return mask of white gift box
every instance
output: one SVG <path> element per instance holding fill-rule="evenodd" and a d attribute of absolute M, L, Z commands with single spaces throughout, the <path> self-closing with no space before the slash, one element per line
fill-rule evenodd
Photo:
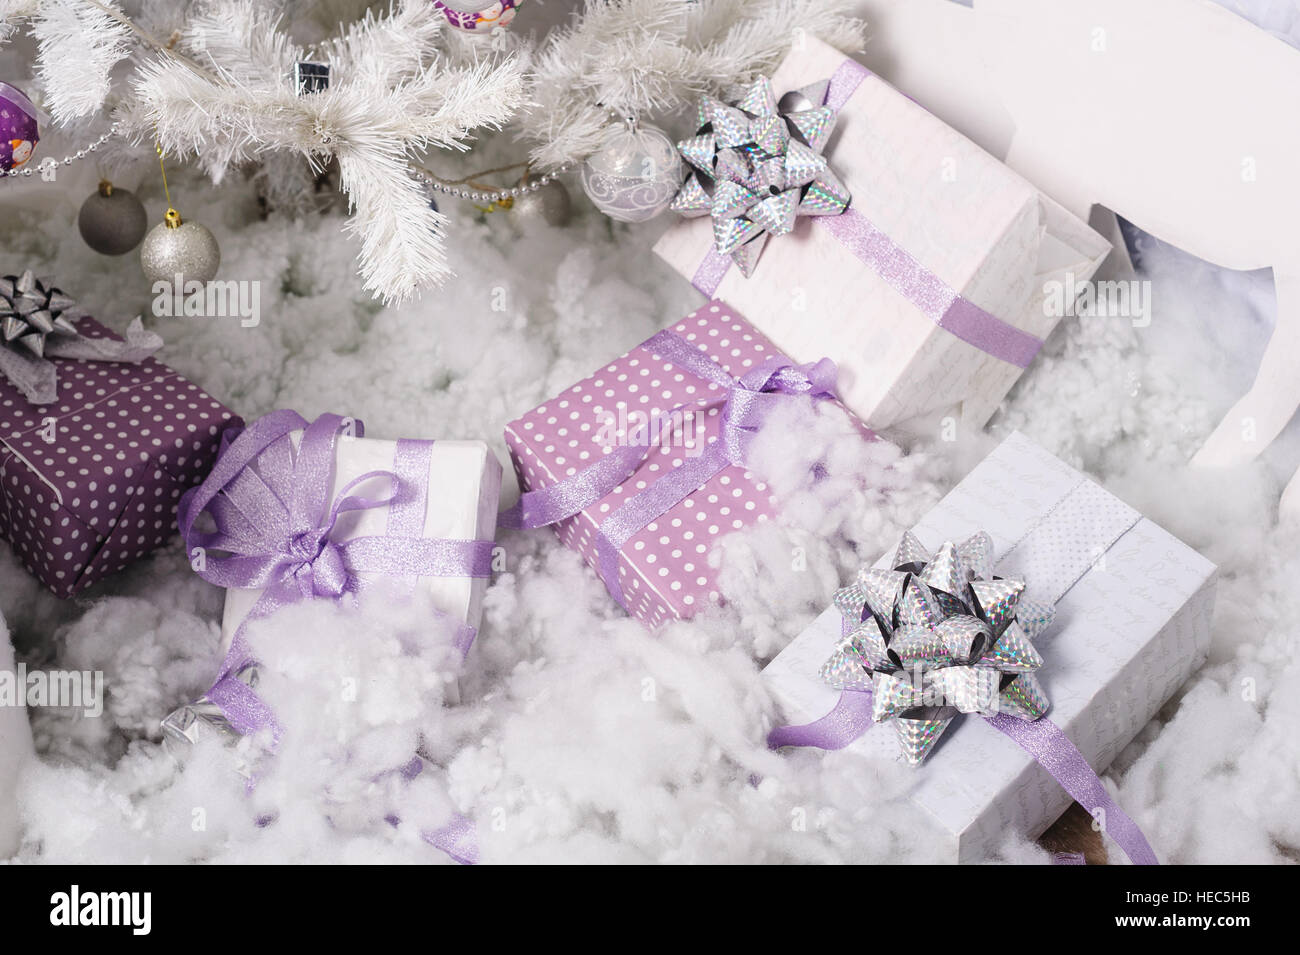
<path fill-rule="evenodd" d="M 20 684 L 13 651 L 4 619 L 0 615 L 0 679 L 12 679 L 13 700 L 6 699 L 0 707 L 0 859 L 9 857 L 17 849 L 19 840 L 19 821 L 16 800 L 16 788 L 20 772 L 34 754 L 33 740 L 24 703 L 27 686 Z"/>
<path fill-rule="evenodd" d="M 428 490 L 422 535 L 433 539 L 492 540 L 495 535 L 502 471 L 499 461 L 485 442 L 474 440 L 439 440 L 432 443 L 429 462 Z M 350 481 L 372 471 L 393 471 L 398 445 L 396 441 L 345 436 L 338 441 L 329 494 L 331 502 Z M 428 592 L 436 609 L 477 629 L 481 618 L 481 601 L 488 582 L 484 577 L 419 577 L 419 585 Z M 385 535 L 389 517 L 388 507 L 376 507 L 340 513 L 331 537 L 337 541 Z M 222 626 L 223 647 L 228 647 L 239 627 L 262 595 L 262 589 L 227 589 Z M 353 494 L 379 493 L 379 485 L 366 483 L 354 488 Z M 301 438 L 301 431 L 289 435 L 296 447 Z M 374 578 L 362 573 L 360 579 Z"/>
<path fill-rule="evenodd" d="M 1010 169 L 873 74 L 860 82 L 838 114 L 836 129 L 822 155 L 851 194 L 850 211 L 880 230 L 949 288 L 1010 327 L 1012 337 L 1045 339 L 1059 320 L 1063 294 L 1091 276 L 1109 251 L 1109 242 Z M 882 428 L 921 414 L 958 407 L 963 422 L 978 428 L 988 420 L 1023 370 L 1022 364 L 983 351 L 937 324 L 833 234 L 830 218 L 799 217 L 793 233 L 768 238 L 750 279 L 732 265 L 717 285 L 696 278 L 713 244 L 712 220 L 708 215 L 675 223 L 654 250 L 684 276 L 744 314 L 784 352 L 801 363 L 829 356 L 840 364 L 838 391 L 845 404 L 873 428 Z M 774 74 L 776 96 L 832 77 L 846 57 L 814 38 L 804 38 Z"/>
<path fill-rule="evenodd" d="M 1115 542 L 1091 556 L 1081 577 L 1060 597 L 1054 622 L 1034 643 L 1045 661 L 1036 674 L 1051 705 L 1045 717 L 1062 729 L 1096 772 L 1102 772 L 1207 656 L 1217 568 L 1209 561 L 1017 432 L 1003 442 L 916 525 L 913 532 L 931 552 L 945 541 L 960 541 L 983 529 L 992 537 L 1001 573 L 1017 572 L 1027 579 L 1027 594 L 1062 562 L 1058 558 L 1103 522 L 1093 511 L 1130 512 L 1131 519 Z M 956 718 L 930 756 L 916 768 L 910 799 L 945 832 L 945 852 L 954 863 L 986 859 L 1010 831 L 1036 839 L 1072 801 L 1050 774 L 1013 741 L 973 713 Z M 833 709 L 840 694 L 817 674 L 841 637 L 841 615 L 832 605 L 771 662 L 763 674 L 790 724 L 810 723 Z M 856 753 L 900 759 L 896 734 L 884 723 L 872 727 L 847 747 Z M 1031 532 L 1068 511 L 1083 497 L 1093 506 L 1073 509 L 1066 533 L 1025 555 L 1023 543 L 1042 539 Z M 893 550 L 875 565 L 889 566 Z"/>

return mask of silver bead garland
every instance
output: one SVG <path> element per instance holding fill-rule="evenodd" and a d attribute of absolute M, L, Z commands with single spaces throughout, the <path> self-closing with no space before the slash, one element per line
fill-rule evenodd
<path fill-rule="evenodd" d="M 536 191 L 559 177 L 572 167 L 572 163 L 566 163 L 561 166 L 536 178 L 530 179 L 527 183 L 494 191 L 485 191 L 438 179 L 418 171 L 413 171 L 417 180 L 439 192 L 455 197 L 479 203 L 490 204 L 513 198 Z"/>
<path fill-rule="evenodd" d="M 494 191 L 486 191 L 467 187 L 460 183 L 439 179 L 415 168 L 411 170 L 417 180 L 439 192 L 458 198 L 489 205 L 530 192 L 534 192 L 571 170 L 576 162 L 568 161 L 551 171 L 529 181 L 525 184 Z M 635 121 L 635 116 L 625 111 L 604 105 L 604 110 L 611 119 L 620 122 Z"/>
<path fill-rule="evenodd" d="M 555 180 L 573 167 L 573 163 L 569 162 L 523 184 L 494 191 L 486 191 L 439 179 L 413 169 L 413 174 L 418 181 L 441 193 L 477 203 L 490 204 L 532 193 Z M 48 157 L 36 165 L 35 170 L 39 170 L 51 164 L 69 166 L 76 160 L 84 159 L 89 152 L 94 152 L 110 138 L 118 133 L 119 123 L 114 123 L 108 130 L 92 142 L 59 160 Z M 2 175 L 8 177 L 22 176 L 30 177 L 35 169 L 31 165 L 4 171 Z"/>
<path fill-rule="evenodd" d="M 413 170 L 417 180 L 439 192 L 458 198 L 480 203 L 490 204 L 536 191 L 554 180 L 572 168 L 572 163 L 565 164 L 524 184 L 495 191 L 485 191 L 466 187 L 461 184 L 441 180 Z M 119 123 L 114 123 L 108 130 L 92 142 L 59 160 L 48 157 L 36 165 L 35 170 L 39 170 L 51 164 L 69 166 L 76 160 L 84 159 L 89 152 L 94 152 L 110 138 L 118 133 Z M 8 177 L 24 176 L 30 177 L 34 170 L 31 165 L 3 171 L 2 175 Z"/>
<path fill-rule="evenodd" d="M 84 159 L 89 152 L 94 152 L 118 131 L 118 124 L 114 123 L 108 131 L 86 146 L 64 157 L 61 161 L 48 157 L 36 164 L 35 170 L 46 168 L 50 165 L 58 165 L 69 166 L 76 160 Z M 30 177 L 34 171 L 32 166 L 26 165 L 4 171 L 3 175 L 7 177 L 23 176 Z"/>
<path fill-rule="evenodd" d="M 474 189 L 455 183 L 444 181 L 413 170 L 416 179 L 442 193 L 467 200 L 488 204 L 532 192 L 551 182 L 572 168 L 573 163 L 566 163 L 561 166 L 524 184 L 492 192 Z M 48 157 L 35 166 L 25 166 L 4 171 L 2 175 L 7 177 L 28 176 L 50 164 L 68 166 L 95 151 L 110 138 L 118 133 L 119 123 L 114 123 L 108 130 L 92 142 L 59 160 Z"/>

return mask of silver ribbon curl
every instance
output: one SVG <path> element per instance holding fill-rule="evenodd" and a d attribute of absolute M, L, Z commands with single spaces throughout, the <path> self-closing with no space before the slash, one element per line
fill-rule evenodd
<path fill-rule="evenodd" d="M 831 216 L 841 214 L 852 199 L 845 185 L 830 170 L 822 152 L 835 127 L 837 112 L 826 104 L 829 80 L 785 94 L 778 103 L 769 78 L 759 77 L 734 106 L 706 96 L 699 105 L 699 129 L 694 137 L 677 143 L 679 153 L 693 169 L 669 207 L 687 218 L 709 214 L 713 219 L 714 247 L 720 255 L 729 255 L 745 277 L 750 276 L 769 235 L 778 236 L 792 232 L 798 216 Z"/>
<path fill-rule="evenodd" d="M 1043 663 L 1032 641 L 1049 626 L 1056 608 L 1024 596 L 1025 580 L 993 576 L 993 545 L 988 533 L 979 532 L 958 545 L 947 541 L 931 556 L 912 533 L 906 532 L 890 569 L 865 568 L 853 584 L 837 592 L 834 601 L 847 623 L 846 634 L 818 673 L 824 681 L 839 689 L 872 691 L 872 720 L 893 722 L 906 760 L 914 765 L 923 761 L 956 716 L 965 712 L 990 716 L 999 712 L 1032 722 L 1047 713 L 1049 703 L 1034 673 Z"/>
<path fill-rule="evenodd" d="M 91 338 L 81 335 L 73 322 L 86 314 L 71 297 L 45 281 L 37 280 L 29 269 L 20 276 L 7 275 L 0 279 L 0 374 L 9 380 L 34 405 L 52 404 L 57 400 L 57 369 L 52 358 L 138 363 L 156 352 L 164 344 L 159 336 L 146 330 L 139 316 L 128 327 L 125 340 Z"/>

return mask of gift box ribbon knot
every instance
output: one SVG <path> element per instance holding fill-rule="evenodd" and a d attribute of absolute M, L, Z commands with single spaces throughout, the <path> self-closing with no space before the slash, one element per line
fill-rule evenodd
<path fill-rule="evenodd" d="M 609 591 L 625 609 L 629 608 L 618 576 L 618 554 L 626 542 L 729 465 L 747 466 L 750 444 L 759 427 L 778 403 L 801 395 L 817 400 L 832 398 L 837 368 L 830 359 L 795 366 L 787 358 L 774 356 L 735 379 L 718 362 L 674 332 L 665 329 L 646 341 L 642 347 L 674 366 L 718 387 L 718 397 L 684 404 L 665 414 L 653 415 L 647 425 L 628 435 L 626 444 L 609 447 L 599 461 L 552 486 L 522 493 L 519 503 L 501 514 L 498 525 L 511 528 L 536 528 L 565 520 L 594 505 L 634 473 L 653 448 L 665 439 L 679 413 L 723 405 L 721 434 L 709 443 L 698 457 L 689 457 L 618 507 L 600 524 L 597 536 L 597 570 Z"/>

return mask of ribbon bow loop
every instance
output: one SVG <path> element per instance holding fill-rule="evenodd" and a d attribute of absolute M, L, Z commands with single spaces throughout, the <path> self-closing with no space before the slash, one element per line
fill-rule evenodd
<path fill-rule="evenodd" d="M 824 358 L 816 362 L 798 365 L 773 357 L 735 380 L 729 390 L 723 411 L 724 431 L 723 438 L 730 464 L 745 465 L 751 440 L 777 403 L 784 398 L 806 396 L 815 399 L 833 398 L 837 369 L 832 359 Z"/>
<path fill-rule="evenodd" d="M 293 532 L 282 543 L 279 549 L 289 559 L 285 579 L 292 577 L 304 597 L 323 597 L 338 599 L 350 589 L 354 571 L 346 545 L 337 543 L 332 538 L 339 517 L 346 512 L 388 506 L 399 498 L 402 487 L 398 474 L 385 470 L 375 470 L 362 475 L 348 483 L 335 497 L 319 526 Z M 377 479 L 389 480 L 391 492 L 379 498 L 354 497 L 351 493 L 358 486 Z M 308 507 L 315 503 L 318 510 L 325 510 L 325 501 L 298 502 Z M 295 476 L 301 461 L 295 463 Z"/>
<path fill-rule="evenodd" d="M 814 397 L 833 397 L 838 368 L 830 358 L 823 358 L 815 362 L 797 365 L 785 360 L 774 357 L 734 381 L 734 388 L 761 393 L 777 393 L 787 395 L 810 395 Z"/>

